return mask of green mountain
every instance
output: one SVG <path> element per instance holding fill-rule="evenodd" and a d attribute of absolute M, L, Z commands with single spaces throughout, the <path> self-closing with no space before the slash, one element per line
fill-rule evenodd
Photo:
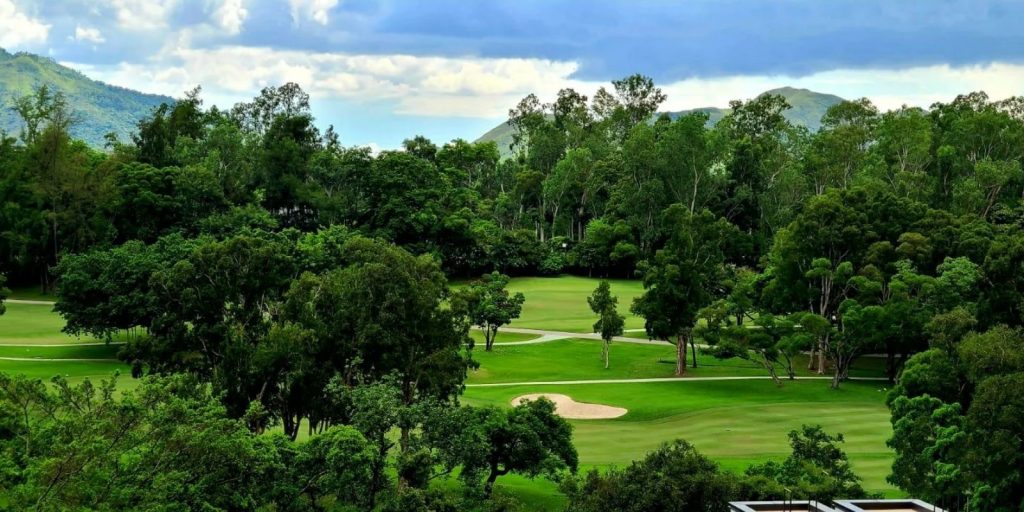
<path fill-rule="evenodd" d="M 845 100 L 838 96 L 790 87 L 783 87 L 767 91 L 761 94 L 773 94 L 783 96 L 791 106 L 783 115 L 794 125 L 804 126 L 813 131 L 820 129 L 820 120 L 829 107 Z M 508 154 L 512 138 L 512 130 L 506 121 L 500 124 L 479 137 L 476 141 L 495 141 L 502 155 Z M 729 112 L 729 108 L 707 107 L 665 113 L 674 119 L 695 112 L 703 112 L 708 114 L 709 118 L 708 122 L 712 125 L 718 122 Z"/>
<path fill-rule="evenodd" d="M 45 85 L 64 94 L 79 120 L 72 130 L 72 135 L 96 147 L 103 147 L 105 133 L 114 132 L 125 141 L 135 129 L 137 121 L 147 115 L 155 107 L 165 102 L 174 102 L 171 97 L 147 94 L 93 80 L 79 72 L 59 64 L 52 59 L 22 52 L 12 54 L 0 48 L 0 130 L 16 136 L 23 126 L 17 114 L 9 108 L 14 98 L 28 94 L 41 85 Z"/>

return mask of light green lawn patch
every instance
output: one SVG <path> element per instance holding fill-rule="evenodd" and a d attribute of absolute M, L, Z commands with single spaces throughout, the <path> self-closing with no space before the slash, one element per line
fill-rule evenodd
<path fill-rule="evenodd" d="M 102 379 L 108 379 L 116 372 L 120 372 L 119 387 L 132 380 L 130 376 L 130 368 L 127 364 L 117 361 L 18 361 L 0 360 L 0 371 L 12 375 L 23 375 L 48 381 L 55 375 L 61 375 L 67 378 L 71 383 L 79 383 L 87 377 L 98 383 Z"/>
<path fill-rule="evenodd" d="M 845 448 L 855 469 L 870 490 L 894 493 L 894 489 L 885 482 L 892 456 L 885 443 L 891 432 L 883 388 L 873 383 L 845 383 L 841 389 L 832 391 L 824 381 L 796 381 L 778 387 L 767 381 L 703 381 L 634 384 L 544 385 L 467 389 L 463 400 L 470 404 L 507 406 L 514 397 L 530 393 L 546 392 L 566 394 L 579 401 L 623 407 L 630 411 L 624 416 L 613 420 L 574 420 L 574 442 L 580 455 L 581 466 L 592 467 L 625 466 L 666 442 L 676 438 L 686 439 L 728 469 L 739 471 L 752 463 L 784 458 L 789 451 L 787 433 L 803 424 L 821 424 L 827 431 L 846 435 Z"/>
<path fill-rule="evenodd" d="M 587 300 L 599 283 L 601 279 L 570 276 L 548 277 L 513 278 L 508 287 L 511 292 L 522 292 L 526 298 L 521 317 L 513 321 L 510 325 L 517 327 L 574 332 L 592 332 L 596 316 L 589 308 Z M 635 280 L 609 280 L 612 293 L 618 297 L 619 312 L 626 316 L 625 328 L 643 328 L 643 319 L 633 315 L 628 311 L 634 299 L 643 293 L 642 282 Z"/>

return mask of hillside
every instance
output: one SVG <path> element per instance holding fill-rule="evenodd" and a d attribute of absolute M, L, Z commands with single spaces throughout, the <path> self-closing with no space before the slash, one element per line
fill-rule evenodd
<path fill-rule="evenodd" d="M 790 103 L 791 107 L 784 115 L 794 125 L 804 126 L 813 131 L 819 130 L 821 118 L 829 107 L 844 100 L 834 95 L 815 92 L 811 90 L 786 87 L 768 90 L 761 94 L 774 94 L 783 96 Z M 495 141 L 503 155 L 507 154 L 512 140 L 512 130 L 506 121 L 498 125 L 479 137 L 476 141 Z M 709 114 L 709 124 L 714 125 L 729 112 L 729 108 L 709 107 L 688 110 L 663 112 L 673 119 L 694 112 L 703 112 Z"/>
<path fill-rule="evenodd" d="M 79 123 L 71 130 L 73 135 L 96 147 L 102 147 L 105 133 L 113 132 L 125 140 L 135 128 L 137 121 L 163 102 L 174 102 L 171 97 L 146 94 L 96 81 L 75 70 L 59 64 L 51 59 L 27 53 L 10 53 L 0 48 L 0 105 L 0 130 L 17 136 L 22 126 L 18 115 L 9 108 L 13 99 L 30 93 L 36 88 L 44 84 L 66 95 L 71 106 L 79 118 Z"/>

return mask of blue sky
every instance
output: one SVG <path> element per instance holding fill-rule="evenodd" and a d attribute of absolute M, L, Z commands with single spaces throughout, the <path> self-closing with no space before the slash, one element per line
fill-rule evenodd
<path fill-rule="evenodd" d="M 295 81 L 311 93 L 319 124 L 336 126 L 345 144 L 390 148 L 418 133 L 441 142 L 457 137 L 472 139 L 501 120 L 518 99 L 531 91 L 548 100 L 562 87 L 574 87 L 589 95 L 610 80 L 638 72 L 652 76 L 668 95 L 667 109 L 725 105 L 729 99 L 745 99 L 776 86 L 792 85 L 852 98 L 866 96 L 883 108 L 947 101 L 958 93 L 984 89 L 995 98 L 1024 94 L 1024 2 L 861 0 L 770 1 L 756 0 L 687 1 L 477 0 L 0 0 L 0 47 L 44 54 L 104 81 L 149 92 L 175 95 L 201 84 L 208 103 L 226 106 L 253 96 L 263 86 Z"/>

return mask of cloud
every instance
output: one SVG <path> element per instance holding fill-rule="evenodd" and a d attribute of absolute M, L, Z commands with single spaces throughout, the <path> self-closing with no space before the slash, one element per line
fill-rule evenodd
<path fill-rule="evenodd" d="M 106 40 L 100 30 L 96 28 L 84 27 L 80 25 L 75 27 L 74 40 L 79 41 L 85 41 L 98 44 L 102 43 Z"/>
<path fill-rule="evenodd" d="M 38 19 L 30 17 L 19 10 L 12 0 L 0 0 L 0 47 L 9 48 L 30 44 L 46 42 L 51 26 Z"/>
<path fill-rule="evenodd" d="M 125 29 L 137 31 L 165 28 L 168 24 L 169 18 L 178 4 L 178 0 L 106 0 L 108 6 L 113 9 L 118 25 Z"/>
<path fill-rule="evenodd" d="M 250 99 L 263 87 L 292 81 L 298 83 L 316 99 L 340 98 L 363 103 L 386 101 L 393 103 L 395 112 L 414 115 L 494 118 L 503 116 L 518 99 L 532 92 L 548 96 L 554 95 L 559 87 L 571 82 L 569 76 L 578 68 L 575 63 L 533 59 L 483 59 L 472 57 L 459 58 L 307 52 L 260 47 L 230 46 L 208 49 L 190 48 L 180 41 L 146 61 L 106 66 L 71 65 L 96 78 L 119 85 L 149 92 L 174 95 L 197 85 L 203 85 L 205 95 L 215 102 L 229 103 Z"/>
<path fill-rule="evenodd" d="M 308 18 L 322 25 L 327 25 L 329 22 L 329 12 L 339 4 L 338 0 L 288 0 L 291 8 L 291 14 L 294 23 L 298 24 L 302 18 Z"/>
<path fill-rule="evenodd" d="M 212 17 L 215 24 L 227 32 L 232 35 L 238 34 L 247 18 L 249 13 L 246 7 L 246 0 L 214 0 L 213 4 L 217 7 L 214 9 Z"/>

